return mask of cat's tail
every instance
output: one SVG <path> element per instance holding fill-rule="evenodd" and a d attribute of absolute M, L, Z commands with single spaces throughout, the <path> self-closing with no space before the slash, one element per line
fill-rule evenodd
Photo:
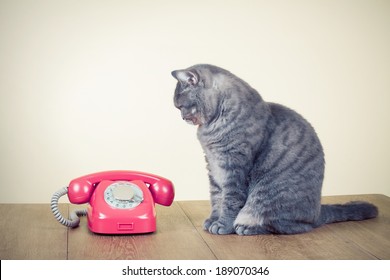
<path fill-rule="evenodd" d="M 370 203 L 362 201 L 353 201 L 345 204 L 329 204 L 321 205 L 321 210 L 320 215 L 316 223 L 316 226 L 319 226 L 323 224 L 339 222 L 348 221 L 356 221 L 378 217 L 378 210 L 376 206 Z"/>

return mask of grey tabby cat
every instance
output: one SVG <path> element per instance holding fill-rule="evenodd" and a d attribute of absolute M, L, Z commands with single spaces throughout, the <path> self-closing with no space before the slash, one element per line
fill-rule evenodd
<path fill-rule="evenodd" d="M 174 104 L 181 112 L 182 118 L 190 123 L 198 126 L 197 135 L 204 151 L 209 172 L 211 204 L 211 215 L 204 223 L 204 229 L 214 234 L 227 234 L 236 233 L 240 235 L 269 234 L 269 233 L 290 234 L 306 232 L 323 224 L 351 220 L 360 220 L 377 217 L 378 211 L 375 206 L 366 202 L 350 202 L 346 204 L 321 205 L 321 191 L 324 174 L 324 153 L 319 140 L 312 126 L 301 116 L 292 110 L 277 104 L 265 102 L 257 92 L 245 82 L 229 72 L 216 66 L 201 64 L 182 70 L 173 71 L 172 75 L 178 80 L 174 96 Z"/>

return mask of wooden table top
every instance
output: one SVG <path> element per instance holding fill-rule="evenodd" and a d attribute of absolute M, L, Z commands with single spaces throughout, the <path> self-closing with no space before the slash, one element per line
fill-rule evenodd
<path fill-rule="evenodd" d="M 271 260 L 308 259 L 346 259 L 351 260 L 390 259 L 390 198 L 383 195 L 372 194 L 368 195 L 334 196 L 323 197 L 323 203 L 341 203 L 353 200 L 366 200 L 378 206 L 379 214 L 378 218 L 356 222 L 345 222 L 325 225 L 308 233 L 293 235 L 260 235 L 254 236 L 222 235 L 212 235 L 202 229 L 203 220 L 208 217 L 210 209 L 209 201 L 175 201 L 171 207 L 157 206 L 157 232 L 139 235 L 97 235 L 88 230 L 86 217 L 82 217 L 79 228 L 69 229 L 57 222 L 52 215 L 49 204 L 0 204 L 0 259 L 54 259 L 58 260 L 69 259 L 79 260 L 84 259 L 94 260 L 99 259 L 148 259 L 159 260 L 220 259 L 224 260 L 235 259 L 267 259 Z M 60 204 L 61 213 L 68 213 L 70 209 L 78 209 L 81 205 Z"/>

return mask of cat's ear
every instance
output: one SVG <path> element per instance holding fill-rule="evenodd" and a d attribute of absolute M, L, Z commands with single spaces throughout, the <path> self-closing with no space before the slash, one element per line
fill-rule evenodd
<path fill-rule="evenodd" d="M 195 72 L 186 70 L 175 70 L 177 71 L 172 71 L 172 76 L 177 79 L 180 83 L 184 84 L 195 85 L 198 83 L 199 79 L 198 75 Z"/>

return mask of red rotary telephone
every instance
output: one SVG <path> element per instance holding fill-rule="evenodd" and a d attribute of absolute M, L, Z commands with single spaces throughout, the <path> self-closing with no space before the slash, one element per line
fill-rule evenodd
<path fill-rule="evenodd" d="M 52 211 L 59 222 L 67 226 L 72 227 L 78 226 L 80 220 L 78 216 L 87 215 L 89 228 L 92 232 L 106 234 L 130 234 L 152 232 L 156 231 L 156 219 L 155 202 L 168 207 L 172 204 L 174 197 L 174 187 L 170 180 L 152 174 L 135 171 L 105 171 L 91 174 L 77 178 L 71 181 L 68 186 L 60 190 L 53 195 L 52 202 Z M 70 203 L 81 204 L 89 202 L 89 206 L 87 210 L 79 210 L 71 214 L 70 220 L 66 219 L 59 213 L 58 206 L 58 199 L 67 193 Z"/>

